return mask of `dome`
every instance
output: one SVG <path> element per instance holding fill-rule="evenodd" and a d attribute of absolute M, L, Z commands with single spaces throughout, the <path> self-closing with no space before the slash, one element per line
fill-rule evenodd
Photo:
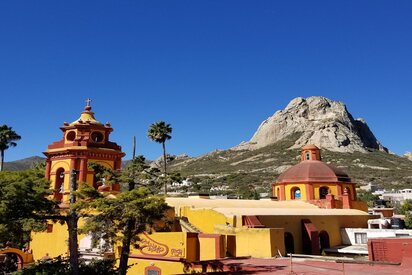
<path fill-rule="evenodd" d="M 81 114 L 80 118 L 70 124 L 70 126 L 74 125 L 88 123 L 86 124 L 102 125 L 102 123 L 95 119 L 94 114 L 95 113 L 91 112 L 91 106 L 86 106 Z"/>
<path fill-rule="evenodd" d="M 277 183 L 286 183 L 309 182 L 326 182 L 330 183 L 337 182 L 352 182 L 347 173 L 338 168 L 318 160 L 310 160 L 308 161 L 303 161 L 287 170 L 278 177 Z"/>

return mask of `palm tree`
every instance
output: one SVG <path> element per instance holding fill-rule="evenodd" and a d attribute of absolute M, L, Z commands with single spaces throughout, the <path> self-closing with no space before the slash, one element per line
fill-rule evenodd
<path fill-rule="evenodd" d="M 151 140 L 162 144 L 163 151 L 164 173 L 164 177 L 166 180 L 167 176 L 167 169 L 166 152 L 165 141 L 171 139 L 172 128 L 170 124 L 166 124 L 164 121 L 160 121 L 150 125 L 147 135 Z M 165 191 L 165 196 L 167 193 L 167 182 L 165 179 L 164 187 Z"/>
<path fill-rule="evenodd" d="M 0 161 L 0 171 L 3 171 L 4 153 L 4 151 L 10 148 L 10 147 L 14 147 L 17 145 L 14 141 L 20 140 L 22 138 L 16 132 L 12 130 L 12 127 L 8 127 L 7 125 L 1 125 L 0 128 L 0 152 L 1 156 Z"/>

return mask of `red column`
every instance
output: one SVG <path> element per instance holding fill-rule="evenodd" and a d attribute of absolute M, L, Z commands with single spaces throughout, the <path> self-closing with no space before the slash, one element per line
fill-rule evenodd
<path fill-rule="evenodd" d="M 87 178 L 87 159 L 85 158 L 81 158 L 80 161 L 80 168 L 79 177 L 79 181 L 86 182 Z"/>
<path fill-rule="evenodd" d="M 116 159 L 114 163 L 114 169 L 116 170 L 120 170 L 121 168 L 121 159 Z"/>
<path fill-rule="evenodd" d="M 72 158 L 70 161 L 70 169 L 69 173 L 70 175 L 70 171 L 74 169 L 75 170 L 77 170 L 77 160 L 76 158 Z"/>
<path fill-rule="evenodd" d="M 50 180 L 51 165 L 51 161 L 52 160 L 48 159 L 46 160 L 45 175 L 45 176 L 48 181 Z"/>
<path fill-rule="evenodd" d="M 281 183 L 280 188 L 279 200 L 286 200 L 285 191 L 285 186 L 286 185 L 282 184 Z"/>
<path fill-rule="evenodd" d="M 344 190 L 344 193 L 342 197 L 343 208 L 346 209 L 350 209 L 351 207 L 351 203 L 349 195 L 347 191 L 348 190 Z"/>
<path fill-rule="evenodd" d="M 306 183 L 305 185 L 306 193 L 307 195 L 306 200 L 313 200 L 314 198 L 314 192 L 313 185 L 309 183 Z"/>
<path fill-rule="evenodd" d="M 339 198 L 342 194 L 343 192 L 343 188 L 341 183 L 338 183 L 337 188 L 337 192 L 338 200 Z"/>

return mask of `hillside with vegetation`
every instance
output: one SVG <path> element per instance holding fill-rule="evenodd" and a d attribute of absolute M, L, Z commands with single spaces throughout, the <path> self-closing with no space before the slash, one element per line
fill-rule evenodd
<path fill-rule="evenodd" d="M 38 156 L 32 156 L 34 157 L 30 157 L 23 159 L 4 163 L 4 170 L 7 171 L 17 171 L 29 169 L 33 167 L 36 163 L 43 163 L 45 160 L 46 159 Z"/>
<path fill-rule="evenodd" d="M 300 137 L 301 133 L 296 133 L 271 145 L 254 150 L 230 150 L 215 151 L 196 158 L 174 159 L 170 166 L 172 171 L 178 172 L 184 177 L 190 178 L 195 182 L 200 182 L 199 190 L 206 192 L 211 188 L 216 191 L 210 193 L 238 195 L 255 190 L 259 192 L 270 192 L 271 183 L 275 182 L 277 177 L 283 172 L 300 161 L 300 149 L 289 149 Z M 406 158 L 370 148 L 367 152 L 335 152 L 323 149 L 322 154 L 322 160 L 327 163 L 332 164 L 345 170 L 354 182 L 360 186 L 370 183 L 376 184 L 377 186 L 389 189 L 396 189 L 412 187 L 412 162 Z M 221 187 L 227 185 L 227 189 Z"/>

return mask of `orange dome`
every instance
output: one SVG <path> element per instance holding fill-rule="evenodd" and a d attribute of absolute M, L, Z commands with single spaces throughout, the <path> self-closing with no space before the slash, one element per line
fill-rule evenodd
<path fill-rule="evenodd" d="M 351 182 L 351 180 L 345 172 L 338 168 L 331 165 L 325 164 L 324 162 L 316 160 L 312 160 L 308 161 L 303 161 L 287 170 L 278 177 L 277 183 L 286 183 L 309 182 L 331 182 L 329 183 L 338 182 Z"/>

